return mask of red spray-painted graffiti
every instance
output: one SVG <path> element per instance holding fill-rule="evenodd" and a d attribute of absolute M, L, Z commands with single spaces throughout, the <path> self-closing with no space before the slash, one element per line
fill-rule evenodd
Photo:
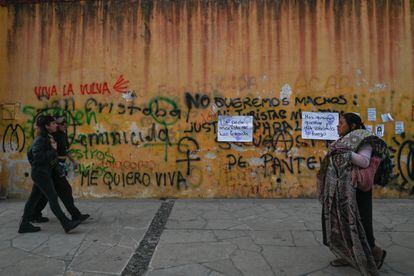
<path fill-rule="evenodd" d="M 102 82 L 98 82 L 84 83 L 79 85 L 79 90 L 74 89 L 75 86 L 71 83 L 65 84 L 61 87 L 55 84 L 47 86 L 40 85 L 34 87 L 34 93 L 39 101 L 44 98 L 49 99 L 55 96 L 65 96 L 63 97 L 78 95 L 99 95 L 112 94 L 110 86 L 106 80 Z M 129 91 L 128 86 L 130 81 L 124 79 L 123 75 L 120 75 L 112 87 L 113 90 L 120 93 L 125 93 Z"/>

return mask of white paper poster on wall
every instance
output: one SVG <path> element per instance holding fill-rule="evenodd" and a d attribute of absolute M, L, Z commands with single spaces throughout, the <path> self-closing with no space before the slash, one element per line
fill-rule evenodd
<path fill-rule="evenodd" d="M 376 120 L 376 108 L 368 108 L 368 121 L 372 121 L 375 122 Z"/>
<path fill-rule="evenodd" d="M 393 119 L 391 113 L 384 113 L 386 114 L 381 114 L 381 118 L 383 122 L 388 122 L 393 121 Z"/>
<path fill-rule="evenodd" d="M 337 140 L 339 137 L 337 131 L 337 126 L 339 122 L 339 113 L 319 112 L 302 112 L 302 138 L 305 139 L 331 140 Z"/>
<path fill-rule="evenodd" d="M 373 126 L 371 125 L 366 125 L 365 128 L 366 126 L 366 130 L 372 133 L 373 133 Z"/>
<path fill-rule="evenodd" d="M 218 123 L 218 142 L 252 142 L 253 138 L 253 116 L 219 116 Z"/>
<path fill-rule="evenodd" d="M 380 125 L 376 125 L 375 132 L 375 134 L 379 137 L 383 137 L 384 135 L 384 124 L 378 124 Z"/>
<path fill-rule="evenodd" d="M 396 121 L 395 124 L 395 134 L 399 135 L 400 134 L 404 133 L 404 122 L 402 121 Z"/>

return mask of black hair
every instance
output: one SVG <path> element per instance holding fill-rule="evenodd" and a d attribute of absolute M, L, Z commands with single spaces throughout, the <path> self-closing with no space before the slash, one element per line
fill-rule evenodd
<path fill-rule="evenodd" d="M 47 115 L 41 115 L 37 118 L 36 123 L 37 128 L 38 126 L 39 133 L 37 134 L 44 136 L 46 136 L 48 132 L 47 131 L 46 126 L 50 125 L 51 123 L 55 121 L 55 119 L 53 116 Z"/>
<path fill-rule="evenodd" d="M 352 130 L 361 129 L 366 129 L 365 125 L 363 124 L 360 116 L 354 113 L 345 113 L 341 115 L 345 120 L 349 127 L 352 132 Z M 354 127 L 351 126 L 355 125 L 354 126 Z"/>

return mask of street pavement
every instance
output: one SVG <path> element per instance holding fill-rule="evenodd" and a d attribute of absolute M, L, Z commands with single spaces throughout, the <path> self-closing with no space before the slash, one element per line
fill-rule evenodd
<path fill-rule="evenodd" d="M 89 213 L 92 217 L 69 234 L 65 233 L 48 207 L 45 214 L 50 218 L 50 223 L 38 224 L 43 230 L 36 233 L 18 234 L 17 229 L 25 202 L 16 200 L 0 200 L 0 275 L 137 275 L 136 265 L 145 265 L 145 275 L 328 275 L 360 275 L 357 271 L 349 267 L 334 268 L 328 265 L 334 257 L 321 241 L 322 237 L 320 220 L 321 206 L 316 199 L 247 199 L 169 200 L 171 212 L 164 213 L 166 223 L 159 219 L 164 201 L 143 199 L 101 199 L 97 200 L 76 200 L 82 212 Z M 374 200 L 374 227 L 377 244 L 387 250 L 388 254 L 380 275 L 414 275 L 414 200 Z"/>

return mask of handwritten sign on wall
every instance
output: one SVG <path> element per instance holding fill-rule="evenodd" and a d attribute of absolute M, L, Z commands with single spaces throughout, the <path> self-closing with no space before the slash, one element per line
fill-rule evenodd
<path fill-rule="evenodd" d="M 252 142 L 253 136 L 253 116 L 219 116 L 218 127 L 218 142 Z"/>
<path fill-rule="evenodd" d="M 302 138 L 305 139 L 331 140 L 335 140 L 339 138 L 337 131 L 337 126 L 339 122 L 339 113 L 317 112 L 302 112 Z"/>

